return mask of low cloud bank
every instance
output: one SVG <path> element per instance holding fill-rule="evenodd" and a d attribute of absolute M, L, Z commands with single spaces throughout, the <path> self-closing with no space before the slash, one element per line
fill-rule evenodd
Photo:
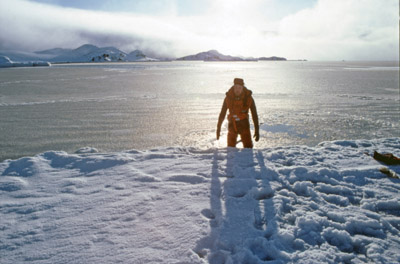
<path fill-rule="evenodd" d="M 336 1 L 320 0 L 311 8 L 302 10 L 277 20 L 270 20 L 264 13 L 270 2 L 256 1 L 250 5 L 240 1 L 235 1 L 229 4 L 225 1 L 215 1 L 210 9 L 201 15 L 183 16 L 173 12 L 156 16 L 139 14 L 84 10 L 60 7 L 21 0 L 0 2 L 0 50 L 15 50 L 34 51 L 58 47 L 69 48 L 88 43 L 100 46 L 115 46 L 127 52 L 139 49 L 151 55 L 179 57 L 210 49 L 216 49 L 226 54 L 249 56 L 283 56 L 293 59 L 304 58 L 314 60 L 399 60 L 399 50 L 398 3 L 394 0 L 387 1 L 383 6 L 379 0 L 359 0 Z"/>

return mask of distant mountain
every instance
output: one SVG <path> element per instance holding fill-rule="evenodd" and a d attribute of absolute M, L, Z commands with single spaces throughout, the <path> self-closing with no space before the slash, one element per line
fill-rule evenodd
<path fill-rule="evenodd" d="M 216 50 L 210 50 L 206 52 L 202 52 L 195 55 L 191 55 L 179 58 L 176 60 L 181 60 L 185 61 L 186 60 L 192 60 L 211 61 L 244 61 L 244 59 L 239 57 L 235 57 L 228 55 L 224 55 L 220 53 Z"/>
<path fill-rule="evenodd" d="M 96 62 L 113 62 L 158 61 L 175 60 L 173 59 L 161 59 L 148 57 L 141 50 L 135 50 L 128 54 L 114 47 L 103 47 L 101 48 L 90 44 L 86 44 L 74 49 L 70 49 L 56 48 L 34 52 L 8 51 L 4 52 L 0 51 L 0 56 L 6 56 L 10 61 L 23 63 L 20 65 L 25 65 L 24 62 L 29 62 L 27 66 L 33 62 L 69 63 Z M 222 54 L 215 50 L 210 50 L 208 51 L 175 59 L 181 61 L 233 61 L 286 61 L 286 58 L 280 57 L 266 57 L 254 58 L 238 57 Z M 2 65 L 11 65 L 5 58 Z"/>
<path fill-rule="evenodd" d="M 224 55 L 215 50 L 211 50 L 209 51 L 200 53 L 179 58 L 176 60 L 191 61 L 189 60 L 214 61 L 253 61 L 264 60 L 283 61 L 287 59 L 285 58 L 277 57 L 273 57 L 265 58 L 267 57 L 255 58 L 251 57 L 251 58 L 240 57 L 236 57 L 228 55 Z"/>
<path fill-rule="evenodd" d="M 139 50 L 136 50 L 130 53 L 125 57 L 125 61 L 131 62 L 134 61 L 158 61 L 158 59 L 155 59 L 147 57 L 143 52 Z"/>
<path fill-rule="evenodd" d="M 258 60 L 265 61 L 285 61 L 288 59 L 281 57 L 271 56 L 273 57 L 262 57 L 258 58 Z"/>
<path fill-rule="evenodd" d="M 147 57 L 142 51 L 136 50 L 128 54 L 114 47 L 106 47 L 100 48 L 94 45 L 86 44 L 74 49 L 70 49 L 54 48 L 52 49 L 39 51 L 31 53 L 14 51 L 0 52 L 0 55 L 5 56 L 14 61 L 19 61 L 24 62 L 36 60 L 41 61 L 46 61 L 56 63 L 67 63 L 90 62 L 122 62 L 127 61 L 131 62 L 136 61 L 157 61 L 157 59 Z"/>
<path fill-rule="evenodd" d="M 100 48 L 93 45 L 87 44 L 73 50 L 61 50 L 55 49 L 49 51 L 56 52 L 60 51 L 62 53 L 57 56 L 50 61 L 57 62 L 122 62 L 129 61 L 127 62 L 138 61 L 157 61 L 157 59 L 150 58 L 146 56 L 142 51 L 136 50 L 128 54 L 114 47 L 108 47 Z"/>

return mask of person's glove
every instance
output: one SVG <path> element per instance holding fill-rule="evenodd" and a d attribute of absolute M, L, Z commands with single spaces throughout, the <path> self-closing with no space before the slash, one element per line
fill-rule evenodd
<path fill-rule="evenodd" d="M 221 128 L 219 127 L 217 127 L 216 137 L 218 141 L 219 140 L 221 131 Z"/>
<path fill-rule="evenodd" d="M 258 142 L 260 137 L 258 129 L 256 132 L 255 130 L 254 136 L 253 136 L 256 142 Z"/>

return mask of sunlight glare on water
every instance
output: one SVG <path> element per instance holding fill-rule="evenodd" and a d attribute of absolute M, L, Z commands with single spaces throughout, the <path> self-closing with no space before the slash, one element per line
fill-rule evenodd
<path fill-rule="evenodd" d="M 399 93 L 399 74 L 397 62 L 286 62 L 171 62 L 79 64 L 57 65 L 47 68 L 0 69 L 0 160 L 34 154 L 49 150 L 61 150 L 72 152 L 84 146 L 90 146 L 103 151 L 117 151 L 133 149 L 145 149 L 174 146 L 205 148 L 226 146 L 226 121 L 223 126 L 221 139 L 217 142 L 215 137 L 217 120 L 226 92 L 231 86 L 235 77 L 243 78 L 247 87 L 252 91 L 259 113 L 261 140 L 255 144 L 256 148 L 298 144 L 315 145 L 322 141 L 341 139 L 367 139 L 400 136 Z"/>

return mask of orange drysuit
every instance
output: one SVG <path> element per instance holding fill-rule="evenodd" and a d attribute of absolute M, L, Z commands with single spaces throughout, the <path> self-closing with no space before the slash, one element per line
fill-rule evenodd
<path fill-rule="evenodd" d="M 255 136 L 255 141 L 259 141 L 259 125 L 257 112 L 255 103 L 251 91 L 244 87 L 242 93 L 237 97 L 234 92 L 232 87 L 227 93 L 220 113 L 217 128 L 217 139 L 219 139 L 220 130 L 227 111 L 229 108 L 228 121 L 228 135 L 227 142 L 229 147 L 235 147 L 237 143 L 237 136 L 240 135 L 244 148 L 253 148 L 253 143 L 251 137 L 249 118 L 248 112 L 250 108 L 254 125 L 255 131 L 254 138 Z"/>

